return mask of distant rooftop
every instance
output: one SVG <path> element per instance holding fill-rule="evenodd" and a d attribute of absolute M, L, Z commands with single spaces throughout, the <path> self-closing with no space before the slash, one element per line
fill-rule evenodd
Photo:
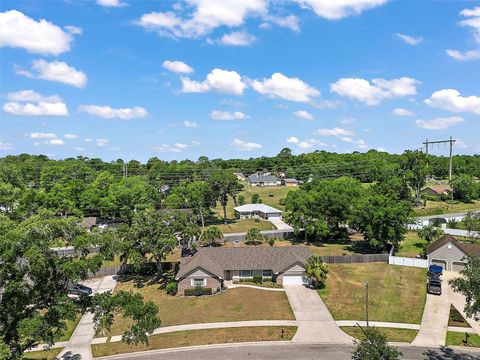
<path fill-rule="evenodd" d="M 248 177 L 248 181 L 251 183 L 266 183 L 277 182 L 278 180 L 276 176 L 269 174 L 262 174 L 256 173 L 249 176 Z"/>
<path fill-rule="evenodd" d="M 246 204 L 244 205 L 235 207 L 234 210 L 238 212 L 244 213 L 245 212 L 254 212 L 256 211 L 264 213 L 280 213 L 284 212 L 280 210 L 264 204 Z"/>

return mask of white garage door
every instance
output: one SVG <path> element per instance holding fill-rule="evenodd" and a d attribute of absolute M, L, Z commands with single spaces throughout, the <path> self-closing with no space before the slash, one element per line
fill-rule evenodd
<path fill-rule="evenodd" d="M 283 278 L 283 285 L 301 285 L 306 283 L 306 277 L 300 276 L 289 276 L 285 275 Z"/>
<path fill-rule="evenodd" d="M 447 269 L 446 265 L 446 261 L 444 260 L 436 259 L 432 259 L 430 263 L 432 264 L 430 265 L 436 265 L 440 266 L 445 270 Z"/>

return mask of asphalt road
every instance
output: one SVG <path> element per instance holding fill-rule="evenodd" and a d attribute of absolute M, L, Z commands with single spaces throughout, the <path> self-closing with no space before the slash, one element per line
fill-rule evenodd
<path fill-rule="evenodd" d="M 351 354 L 353 350 L 353 346 L 347 345 L 321 345 L 299 344 L 270 344 L 266 345 L 252 345 L 221 347 L 216 347 L 188 350 L 179 350 L 163 352 L 153 352 L 141 354 L 131 354 L 115 357 L 116 359 L 129 360 L 208 360 L 214 359 L 231 360 L 245 360 L 254 359 L 277 360 L 308 360 L 312 359 L 319 360 L 344 360 L 351 359 Z M 445 348 L 437 349 L 433 349 L 409 347 L 401 347 L 399 348 L 403 353 L 402 360 L 416 360 L 420 359 L 429 360 L 480 360 L 480 350 L 460 352 Z"/>

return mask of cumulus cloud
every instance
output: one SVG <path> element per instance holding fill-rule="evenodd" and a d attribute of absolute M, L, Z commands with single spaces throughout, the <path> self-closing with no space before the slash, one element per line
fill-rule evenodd
<path fill-rule="evenodd" d="M 276 16 L 265 16 L 264 18 L 267 22 L 261 24 L 259 28 L 267 28 L 271 27 L 271 23 L 272 23 L 281 27 L 284 27 L 289 29 L 295 32 L 299 32 L 300 31 L 299 20 L 297 16 L 293 15 L 289 15 L 284 17 Z"/>
<path fill-rule="evenodd" d="M 265 78 L 262 80 L 255 80 L 251 83 L 254 90 L 263 95 L 267 95 L 273 98 L 281 98 L 287 100 L 298 102 L 307 102 L 311 101 L 313 97 L 319 96 L 320 92 L 316 89 L 310 86 L 298 78 L 290 78 L 280 73 L 274 73 L 269 79 Z"/>
<path fill-rule="evenodd" d="M 21 91 L 8 93 L 7 97 L 10 101 L 4 104 L 3 107 L 4 112 L 15 115 L 26 116 L 68 116 L 68 110 L 66 105 L 58 95 L 44 96 L 32 90 L 23 90 Z"/>
<path fill-rule="evenodd" d="M 299 110 L 295 112 L 294 111 L 294 116 L 307 120 L 314 120 L 314 116 L 310 113 L 304 110 Z"/>
<path fill-rule="evenodd" d="M 78 137 L 78 135 L 69 133 L 66 133 L 65 135 L 64 133 L 64 137 L 67 139 L 77 139 Z"/>
<path fill-rule="evenodd" d="M 473 60 L 480 59 L 480 7 L 476 7 L 472 9 L 465 9 L 460 12 L 460 15 L 466 18 L 458 23 L 462 26 L 470 28 L 472 30 L 475 42 L 478 46 L 476 49 L 463 51 L 451 49 L 446 49 L 446 54 L 451 57 L 457 60 L 462 61 L 468 61 Z"/>
<path fill-rule="evenodd" d="M 83 33 L 83 29 L 79 27 L 70 25 L 66 25 L 68 26 L 64 26 L 64 29 L 68 32 L 73 35 L 82 35 Z"/>
<path fill-rule="evenodd" d="M 288 142 L 286 143 L 291 143 L 295 144 L 299 143 L 300 140 L 296 137 L 295 136 L 291 136 L 289 137 L 288 137 L 286 141 Z"/>
<path fill-rule="evenodd" d="M 242 112 L 236 111 L 232 112 L 228 111 L 214 110 L 210 113 L 210 117 L 214 120 L 222 120 L 226 121 L 233 120 L 240 120 L 247 119 L 249 116 Z"/>
<path fill-rule="evenodd" d="M 311 8 L 317 15 L 330 20 L 335 20 L 347 17 L 353 15 L 359 15 L 364 11 L 384 4 L 388 1 L 386 0 L 336 0 L 296 0 L 302 7 Z"/>
<path fill-rule="evenodd" d="M 291 136 L 286 139 L 287 143 L 295 144 L 296 145 L 300 148 L 304 149 L 308 149 L 315 145 L 320 146 L 326 146 L 326 144 L 318 141 L 314 139 L 311 139 L 302 141 L 295 136 Z"/>
<path fill-rule="evenodd" d="M 460 117 L 453 116 L 451 117 L 438 117 L 431 120 L 422 120 L 420 119 L 416 120 L 416 125 L 421 128 L 432 130 L 439 130 L 448 128 L 458 124 L 464 121 L 464 119 Z"/>
<path fill-rule="evenodd" d="M 120 108 L 116 109 L 109 106 L 87 105 L 80 105 L 78 109 L 79 112 L 85 112 L 91 115 L 100 117 L 106 119 L 112 119 L 119 118 L 117 119 L 127 120 L 137 118 L 142 118 L 147 117 L 148 113 L 145 109 L 141 107 L 127 108 Z"/>
<path fill-rule="evenodd" d="M 426 104 L 432 107 L 441 109 L 453 112 L 468 112 L 476 114 L 480 114 L 480 96 L 462 96 L 458 90 L 452 89 L 443 89 L 433 93 L 430 98 L 425 100 Z"/>
<path fill-rule="evenodd" d="M 416 85 L 420 82 L 412 78 L 406 77 L 389 80 L 379 78 L 371 80 L 371 83 L 367 80 L 359 78 L 342 78 L 331 85 L 330 90 L 341 96 L 348 97 L 365 103 L 368 105 L 377 105 L 384 99 L 396 98 L 408 96 L 416 94 Z"/>
<path fill-rule="evenodd" d="M 474 50 L 463 51 L 448 49 L 444 51 L 446 51 L 447 55 L 457 60 L 462 61 L 468 61 L 478 59 L 480 59 L 480 49 Z"/>
<path fill-rule="evenodd" d="M 399 33 L 398 33 L 395 35 L 406 43 L 406 44 L 411 45 L 416 45 L 420 44 L 423 40 L 423 38 L 421 37 L 414 37 L 412 36 Z"/>
<path fill-rule="evenodd" d="M 182 77 L 182 91 L 186 93 L 202 93 L 210 91 L 214 91 L 220 93 L 238 95 L 242 95 L 244 90 L 247 86 L 239 74 L 235 71 L 224 70 L 216 68 L 209 73 L 204 81 L 200 82 L 192 80 L 186 77 Z"/>
<path fill-rule="evenodd" d="M 190 121 L 186 120 L 185 122 L 184 120 L 184 126 L 188 128 L 194 128 L 198 127 L 198 124 L 195 122 Z"/>
<path fill-rule="evenodd" d="M 252 44 L 256 39 L 256 37 L 244 31 L 237 31 L 226 34 L 225 34 L 217 41 L 221 44 L 229 46 L 248 46 Z"/>
<path fill-rule="evenodd" d="M 8 142 L 4 142 L 0 141 L 0 150 L 11 150 L 12 148 L 12 144 Z"/>
<path fill-rule="evenodd" d="M 100 138 L 96 139 L 95 140 L 95 145 L 99 147 L 103 147 L 107 145 L 108 145 L 109 141 L 108 139 Z"/>
<path fill-rule="evenodd" d="M 237 138 L 236 138 L 232 141 L 231 146 L 232 146 L 239 150 L 246 151 L 255 150 L 253 149 L 258 149 L 262 148 L 262 145 L 257 143 L 244 141 Z"/>
<path fill-rule="evenodd" d="M 29 138 L 34 139 L 53 139 L 57 138 L 56 134 L 54 133 L 47 133 L 33 132 L 28 134 L 27 134 Z"/>
<path fill-rule="evenodd" d="M 26 71 L 22 69 L 16 69 L 17 74 L 33 78 L 46 80 L 64 83 L 76 87 L 83 88 L 87 82 L 87 75 L 83 72 L 75 69 L 64 62 L 57 61 L 49 62 L 42 59 L 33 61 L 31 71 Z"/>
<path fill-rule="evenodd" d="M 176 143 L 172 145 L 168 144 L 162 144 L 155 147 L 154 149 L 159 152 L 164 153 L 174 152 L 176 153 L 181 152 L 188 148 L 188 145 L 180 143 Z"/>
<path fill-rule="evenodd" d="M 73 39 L 71 33 L 65 31 L 58 26 L 44 19 L 37 21 L 25 15 L 21 12 L 16 10 L 10 10 L 0 14 L 0 47 L 7 47 L 22 48 L 31 53 L 50 55 L 58 55 L 70 50 Z"/>
<path fill-rule="evenodd" d="M 393 110 L 393 114 L 397 116 L 412 116 L 415 114 L 409 110 L 402 108 L 396 108 Z"/>
<path fill-rule="evenodd" d="M 350 130 L 342 128 L 336 127 L 329 129 L 327 128 L 319 129 L 315 132 L 319 135 L 324 136 L 333 136 L 337 137 L 342 136 L 353 136 L 354 132 Z"/>
<path fill-rule="evenodd" d="M 167 60 L 163 62 L 162 66 L 168 70 L 177 73 L 191 73 L 194 71 L 192 67 L 181 61 L 175 60 L 177 61 L 171 61 Z"/>
<path fill-rule="evenodd" d="M 340 140 L 345 142 L 355 144 L 358 148 L 363 149 L 369 148 L 368 147 L 368 146 L 365 141 L 366 140 L 360 139 L 356 140 L 348 136 L 343 136 L 339 138 L 341 139 Z"/>
<path fill-rule="evenodd" d="M 46 141 L 45 144 L 54 145 L 63 145 L 64 143 L 65 142 L 61 139 L 53 139 Z"/>
<path fill-rule="evenodd" d="M 127 3 L 125 3 L 119 0 L 97 0 L 96 3 L 101 6 L 106 7 L 122 7 L 127 5 Z"/>

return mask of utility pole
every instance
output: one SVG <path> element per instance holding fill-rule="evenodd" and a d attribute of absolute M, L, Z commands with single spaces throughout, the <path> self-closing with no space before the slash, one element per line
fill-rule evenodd
<path fill-rule="evenodd" d="M 366 294 L 365 299 L 365 304 L 366 318 L 366 322 L 367 328 L 369 327 L 369 323 L 368 308 L 368 282 L 367 280 L 364 282 Z"/>
<path fill-rule="evenodd" d="M 123 177 L 126 177 L 124 178 L 128 177 L 128 170 L 127 163 L 124 163 L 123 166 Z"/>
<path fill-rule="evenodd" d="M 423 144 L 425 145 L 427 157 L 428 155 L 428 149 L 429 145 L 447 143 L 449 144 L 449 179 L 450 181 L 452 177 L 452 173 L 453 149 L 453 145 L 456 141 L 451 135 L 449 139 L 450 140 L 432 141 L 428 141 L 428 138 Z"/>

